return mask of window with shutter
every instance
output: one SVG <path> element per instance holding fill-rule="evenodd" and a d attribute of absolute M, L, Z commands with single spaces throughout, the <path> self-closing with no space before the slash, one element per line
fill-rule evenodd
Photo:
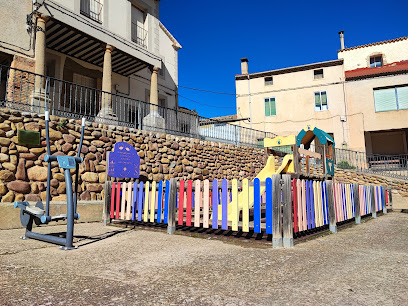
<path fill-rule="evenodd" d="M 397 104 L 396 96 L 395 92 L 395 88 L 388 88 L 390 89 L 386 89 L 374 90 L 374 94 L 375 110 L 376 112 L 391 111 L 396 110 L 398 109 Z"/>
<path fill-rule="evenodd" d="M 397 96 L 398 108 L 401 109 L 408 109 L 408 86 L 404 87 L 398 87 L 396 88 Z"/>
<path fill-rule="evenodd" d="M 276 116 L 276 107 L 275 98 L 265 98 L 265 116 Z"/>
<path fill-rule="evenodd" d="M 269 102 L 269 98 L 266 98 L 265 101 L 265 116 L 270 116 L 270 109 Z"/>

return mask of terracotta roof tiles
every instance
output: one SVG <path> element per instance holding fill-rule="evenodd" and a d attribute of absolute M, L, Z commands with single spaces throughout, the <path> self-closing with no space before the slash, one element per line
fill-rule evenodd
<path fill-rule="evenodd" d="M 384 66 L 376 67 L 359 68 L 354 70 L 345 71 L 346 80 L 351 80 L 368 78 L 386 75 L 408 73 L 408 60 L 396 62 L 385 65 Z"/>

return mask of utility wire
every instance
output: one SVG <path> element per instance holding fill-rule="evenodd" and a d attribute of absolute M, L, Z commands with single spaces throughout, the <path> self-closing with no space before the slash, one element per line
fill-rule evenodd
<path fill-rule="evenodd" d="M 286 120 L 278 122 L 254 122 L 251 124 L 277 124 L 289 122 L 297 123 L 301 122 L 305 122 L 314 120 L 318 121 L 323 120 L 327 120 L 332 119 L 338 117 L 345 116 L 343 115 L 335 115 L 330 117 L 324 118 L 312 118 L 301 120 Z M 345 117 L 351 117 L 357 115 L 365 115 L 361 112 L 357 112 L 359 113 L 350 114 Z"/>
<path fill-rule="evenodd" d="M 178 87 L 192 90 L 204 92 L 216 94 L 229 95 L 234 96 L 238 96 L 234 93 L 231 93 L 219 92 L 207 90 L 194 88 L 190 87 L 182 86 L 183 85 L 178 85 Z"/>
<path fill-rule="evenodd" d="M 235 107 L 229 107 L 217 106 L 201 103 L 186 97 L 179 94 L 178 95 L 178 96 L 190 101 L 199 105 L 215 108 L 230 109 L 235 109 Z"/>

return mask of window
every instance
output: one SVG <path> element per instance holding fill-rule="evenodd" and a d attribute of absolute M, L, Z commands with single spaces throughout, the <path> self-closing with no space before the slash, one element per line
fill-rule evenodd
<path fill-rule="evenodd" d="M 81 14 L 86 16 L 91 19 L 101 23 L 102 19 L 101 18 L 102 5 L 101 0 L 81 0 L 80 3 L 80 12 Z"/>
<path fill-rule="evenodd" d="M 399 110 L 408 109 L 408 85 L 398 86 L 390 88 L 380 89 L 374 89 L 374 96 L 375 110 L 376 112 L 391 111 Z"/>
<path fill-rule="evenodd" d="M 273 85 L 273 77 L 271 76 L 267 77 L 264 78 L 265 86 Z"/>
<path fill-rule="evenodd" d="M 276 105 L 275 98 L 265 98 L 265 116 L 276 116 Z"/>
<path fill-rule="evenodd" d="M 382 55 L 378 55 L 370 57 L 370 67 L 379 67 L 383 65 L 382 60 Z"/>
<path fill-rule="evenodd" d="M 132 5 L 131 16 L 131 37 L 132 41 L 144 47 L 146 47 L 146 42 L 147 32 L 144 28 L 145 18 L 145 14 L 143 11 Z"/>
<path fill-rule="evenodd" d="M 327 95 L 326 91 L 321 91 L 323 92 L 316 92 L 314 93 L 315 101 L 315 111 L 321 111 L 328 110 L 327 99 Z"/>
<path fill-rule="evenodd" d="M 316 69 L 318 70 L 314 70 L 314 79 L 322 79 L 324 77 L 323 74 L 323 69 Z"/>

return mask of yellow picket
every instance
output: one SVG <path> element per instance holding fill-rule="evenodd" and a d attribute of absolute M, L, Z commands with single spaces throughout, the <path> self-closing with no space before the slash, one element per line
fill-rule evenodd
<path fill-rule="evenodd" d="M 150 206 L 150 222 L 154 222 L 155 213 L 156 195 L 156 183 L 154 180 L 152 183 L 151 199 Z"/>
<path fill-rule="evenodd" d="M 242 183 L 243 184 L 242 188 L 242 192 L 244 195 L 243 207 L 242 218 L 242 231 L 245 232 L 249 232 L 249 183 L 248 179 L 244 179 Z"/>
<path fill-rule="evenodd" d="M 149 182 L 146 182 L 145 187 L 145 201 L 144 205 L 143 220 L 144 222 L 148 222 L 148 218 L 149 202 L 149 188 L 150 190 Z"/>

